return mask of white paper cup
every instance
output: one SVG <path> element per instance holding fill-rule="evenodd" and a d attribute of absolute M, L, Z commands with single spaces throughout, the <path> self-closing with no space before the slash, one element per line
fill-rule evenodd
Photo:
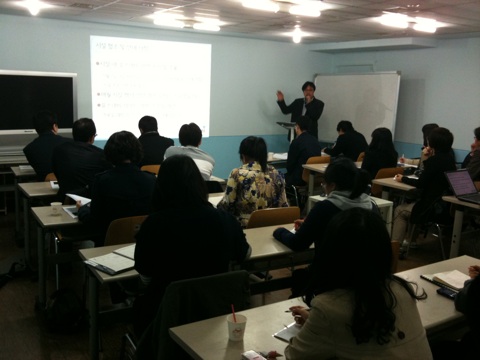
<path fill-rule="evenodd" d="M 247 318 L 243 315 L 237 314 L 235 315 L 236 321 L 235 323 L 234 321 L 233 314 L 231 314 L 227 316 L 227 320 L 229 340 L 236 341 L 243 341 L 246 326 Z"/>
<path fill-rule="evenodd" d="M 272 152 L 268 152 L 268 160 L 273 160 L 273 157 L 274 153 Z"/>
<path fill-rule="evenodd" d="M 63 204 L 60 202 L 53 202 L 49 205 L 51 205 L 51 209 L 52 215 L 59 216 L 57 215 L 61 215 L 62 207 Z"/>

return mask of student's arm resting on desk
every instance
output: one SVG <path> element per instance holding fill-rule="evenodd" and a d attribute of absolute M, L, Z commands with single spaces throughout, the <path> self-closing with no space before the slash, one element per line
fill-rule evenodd
<path fill-rule="evenodd" d="M 480 267 L 476 265 L 469 267 L 469 274 L 471 279 L 465 281 L 464 286 L 458 293 L 455 298 L 455 309 L 465 314 L 467 313 L 469 299 L 471 301 L 472 294 L 469 295 L 470 289 L 474 280 L 477 290 L 479 287 L 480 278 L 477 279 Z"/>

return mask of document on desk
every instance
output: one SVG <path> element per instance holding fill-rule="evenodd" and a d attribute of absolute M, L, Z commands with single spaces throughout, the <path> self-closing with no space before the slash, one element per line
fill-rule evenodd
<path fill-rule="evenodd" d="M 301 328 L 302 327 L 298 325 L 294 322 L 286 326 L 281 330 L 273 334 L 273 336 L 279 339 L 284 341 L 289 342 L 290 339 L 298 334 Z"/>
<path fill-rule="evenodd" d="M 457 292 L 463 288 L 465 281 L 470 279 L 469 276 L 457 270 L 452 270 L 454 271 L 450 271 L 432 274 L 422 274 L 420 277 L 431 282 L 439 286 L 446 287 L 453 290 Z"/>
<path fill-rule="evenodd" d="M 126 271 L 133 269 L 135 262 L 131 259 L 113 252 L 108 254 L 92 258 L 83 262 L 97 269 L 110 275 L 115 275 L 120 273 Z"/>
<path fill-rule="evenodd" d="M 91 199 L 80 196 L 73 194 L 71 194 L 67 193 L 66 195 L 75 201 L 75 202 L 80 201 L 82 206 L 88 204 L 90 201 L 91 203 Z"/>
<path fill-rule="evenodd" d="M 63 206 L 63 210 L 73 218 L 78 218 L 78 210 L 75 204 L 70 206 Z"/>
<path fill-rule="evenodd" d="M 128 258 L 132 260 L 134 260 L 135 244 L 131 244 L 131 245 L 119 248 L 113 251 L 115 253 Z"/>
<path fill-rule="evenodd" d="M 273 156 L 273 160 L 287 160 L 288 156 L 288 153 L 274 153 Z"/>
<path fill-rule="evenodd" d="M 20 172 L 21 171 L 33 171 L 33 167 L 30 165 L 19 165 Z"/>

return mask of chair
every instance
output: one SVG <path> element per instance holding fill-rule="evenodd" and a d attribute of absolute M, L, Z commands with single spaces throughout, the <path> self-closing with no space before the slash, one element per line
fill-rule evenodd
<path fill-rule="evenodd" d="M 361 152 L 358 157 L 356 161 L 358 162 L 362 162 L 365 156 L 365 152 Z"/>
<path fill-rule="evenodd" d="M 256 210 L 251 214 L 246 228 L 253 228 L 276 225 L 280 225 L 288 223 L 293 223 L 296 219 L 300 218 L 300 208 L 297 206 L 289 206 L 291 207 L 272 208 L 262 209 Z"/>
<path fill-rule="evenodd" d="M 392 178 L 396 175 L 399 174 L 403 174 L 405 168 L 401 167 L 393 167 L 389 168 L 383 168 L 378 171 L 374 179 Z M 372 184 L 370 192 L 371 196 L 381 198 L 382 196 L 382 191 L 383 187 L 381 185 L 373 184 Z"/>
<path fill-rule="evenodd" d="M 153 321 L 141 337 L 138 343 L 136 355 L 138 359 L 172 359 L 179 360 L 192 358 L 172 340 L 169 334 L 169 328 L 214 317 L 231 313 L 232 305 L 236 311 L 248 309 L 250 305 L 249 273 L 243 269 L 214 275 L 177 281 L 171 283 L 166 289 L 158 312 Z"/>
<path fill-rule="evenodd" d="M 156 175 L 158 175 L 159 170 L 161 165 L 145 165 L 141 166 L 141 168 L 142 171 L 146 171 L 152 173 Z"/>
<path fill-rule="evenodd" d="M 287 195 L 292 195 L 296 201 L 295 205 L 303 208 L 305 204 L 305 201 L 301 201 L 302 198 L 307 198 L 310 179 L 310 170 L 303 168 L 302 179 L 307 185 L 292 185 L 286 188 Z M 315 156 L 307 159 L 306 164 L 314 164 L 329 163 L 331 158 L 328 156 Z M 314 190 L 316 189 L 320 189 L 319 193 L 323 192 L 321 185 L 323 178 L 323 174 L 316 173 L 314 182 L 313 186 Z"/>
<path fill-rule="evenodd" d="M 57 179 L 54 173 L 52 172 L 53 173 L 48 173 L 45 178 L 45 182 L 53 181 L 57 181 Z"/>
<path fill-rule="evenodd" d="M 110 224 L 107 230 L 104 246 L 120 244 L 125 244 L 135 242 L 135 236 L 144 220 L 146 219 L 147 215 L 136 216 L 126 217 L 114 220 Z"/>

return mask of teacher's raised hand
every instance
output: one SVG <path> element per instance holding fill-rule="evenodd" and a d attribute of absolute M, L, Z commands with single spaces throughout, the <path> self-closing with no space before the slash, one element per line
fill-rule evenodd
<path fill-rule="evenodd" d="M 282 92 L 283 91 L 277 90 L 277 94 L 276 92 L 277 97 L 277 101 L 282 101 L 284 100 L 284 96 Z"/>

